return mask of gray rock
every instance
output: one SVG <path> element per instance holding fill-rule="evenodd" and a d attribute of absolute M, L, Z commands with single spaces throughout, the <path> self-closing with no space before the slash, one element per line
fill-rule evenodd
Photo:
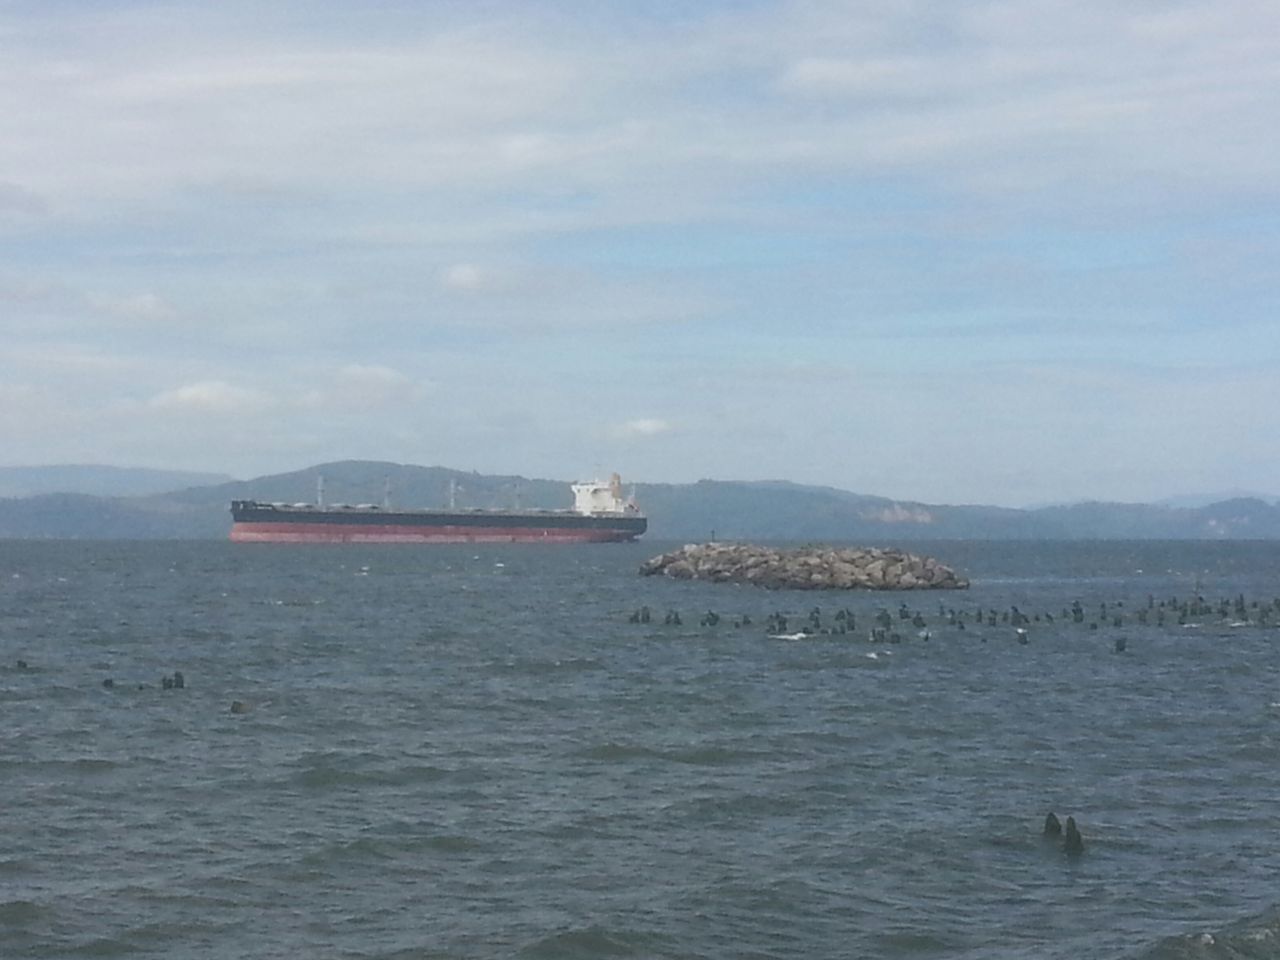
<path fill-rule="evenodd" d="M 750 583 L 772 589 L 842 590 L 855 589 L 963 589 L 969 587 L 968 581 L 934 559 L 901 551 L 872 548 L 836 548 L 817 546 L 794 549 L 781 549 L 757 545 L 710 543 L 687 545 L 680 549 L 647 560 L 640 567 L 641 575 L 663 575 L 671 578 Z"/>

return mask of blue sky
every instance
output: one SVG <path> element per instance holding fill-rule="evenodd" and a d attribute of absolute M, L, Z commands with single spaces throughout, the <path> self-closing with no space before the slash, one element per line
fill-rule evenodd
<path fill-rule="evenodd" d="M 568 479 L 617 469 L 638 481 L 781 478 L 927 502 L 1024 504 L 1088 498 L 1134 500 L 1241 488 L 1280 493 L 1280 167 L 1280 5 L 1260 2 L 912 2 L 194 4 L 0 2 L 0 457 L 7 465 L 86 462 L 222 471 L 245 477 L 352 457 Z"/>

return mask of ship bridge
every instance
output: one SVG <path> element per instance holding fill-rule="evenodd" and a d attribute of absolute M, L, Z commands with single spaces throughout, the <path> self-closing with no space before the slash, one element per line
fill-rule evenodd
<path fill-rule="evenodd" d="M 601 515 L 638 514 L 639 510 L 633 498 L 624 498 L 620 475 L 614 472 L 608 482 L 590 481 L 576 483 L 571 486 L 574 496 L 574 511 L 585 516 Z"/>

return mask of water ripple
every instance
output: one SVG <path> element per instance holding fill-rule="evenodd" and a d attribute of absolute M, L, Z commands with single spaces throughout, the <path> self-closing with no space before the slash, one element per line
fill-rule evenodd
<path fill-rule="evenodd" d="M 943 601 L 968 613 L 968 629 L 956 629 L 930 598 L 854 594 L 838 600 L 860 623 L 858 634 L 779 642 L 735 619 L 806 621 L 816 598 L 638 579 L 635 567 L 654 548 L 252 549 L 229 544 L 0 544 L 0 837 L 0 955 L 8 957 L 143 956 L 231 958 L 746 957 L 1026 958 L 1275 956 L 1276 916 L 1268 912 L 1280 848 L 1276 629 L 1212 613 L 1195 629 L 1134 623 L 1131 610 L 1187 590 L 1187 571 L 1210 570 L 1199 589 L 1266 597 L 1280 571 L 1280 545 L 942 545 L 971 566 L 972 590 Z M 899 619 L 900 604 L 921 604 L 932 638 L 869 644 L 864 633 L 882 609 Z M 1040 834 L 1047 811 L 1078 819 L 1087 849 L 1077 858 Z M 1127 625 L 1074 626 L 1056 615 L 1078 600 L 1091 609 L 1124 601 Z M 975 611 L 1009 607 L 1056 616 L 1033 623 L 1025 645 L 1003 624 L 976 623 Z M 684 625 L 630 624 L 628 614 L 644 603 L 656 612 L 680 607 Z M 159 679 L 181 669 L 186 688 L 166 691 Z M 720 627 L 696 625 L 708 608 L 725 614 Z"/>

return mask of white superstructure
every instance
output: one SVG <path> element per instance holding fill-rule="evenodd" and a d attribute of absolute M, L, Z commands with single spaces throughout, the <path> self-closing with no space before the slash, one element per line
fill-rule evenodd
<path fill-rule="evenodd" d="M 608 483 L 597 481 L 582 482 L 571 485 L 574 496 L 574 511 L 584 515 L 609 515 L 638 513 L 638 509 L 634 501 L 623 497 L 621 480 L 619 474 L 613 473 Z"/>

